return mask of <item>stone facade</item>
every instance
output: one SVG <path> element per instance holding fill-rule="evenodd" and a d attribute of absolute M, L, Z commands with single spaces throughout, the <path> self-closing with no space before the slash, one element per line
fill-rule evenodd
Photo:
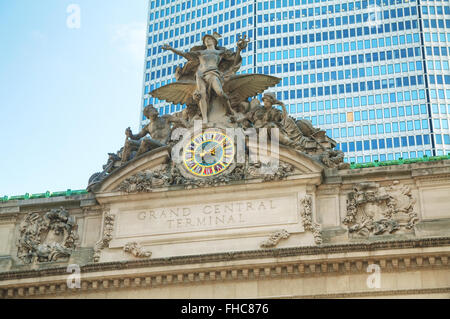
<path fill-rule="evenodd" d="M 276 298 L 290 297 L 299 298 L 327 297 L 340 298 L 363 297 L 450 297 L 450 271 L 448 261 L 450 253 L 450 161 L 446 160 L 380 167 L 353 169 L 328 168 L 311 160 L 303 154 L 280 146 L 280 162 L 290 169 L 278 178 L 266 178 L 255 175 L 209 183 L 184 183 L 154 182 L 155 173 L 164 170 L 169 158 L 169 152 L 163 147 L 149 152 L 113 172 L 89 194 L 0 202 L 0 297 L 5 298 Z M 67 285 L 68 265 L 79 265 L 81 272 L 80 288 L 71 289 Z M 131 187 L 129 180 L 145 171 L 151 185 L 141 189 Z M 380 272 L 380 288 L 368 286 L 368 279 L 373 273 L 368 271 L 372 264 L 378 265 Z"/>

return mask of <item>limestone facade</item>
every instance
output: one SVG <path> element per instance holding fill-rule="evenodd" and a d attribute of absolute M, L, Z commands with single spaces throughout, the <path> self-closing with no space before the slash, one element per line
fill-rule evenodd
<path fill-rule="evenodd" d="M 450 298 L 450 272 L 448 260 L 450 252 L 450 161 L 445 160 L 370 168 L 337 170 L 325 167 L 303 155 L 281 147 L 280 160 L 290 170 L 277 178 L 265 178 L 258 176 L 208 184 L 171 184 L 152 173 L 164 170 L 169 154 L 163 147 L 145 154 L 112 174 L 89 194 L 4 202 L 0 204 L 0 298 L 327 298 L 376 298 L 381 297 Z M 68 288 L 68 265 L 77 265 L 81 271 L 80 288 Z M 143 180 L 132 177 L 145 172 L 150 188 L 140 188 Z M 379 273 L 379 287 L 369 283 Z"/>

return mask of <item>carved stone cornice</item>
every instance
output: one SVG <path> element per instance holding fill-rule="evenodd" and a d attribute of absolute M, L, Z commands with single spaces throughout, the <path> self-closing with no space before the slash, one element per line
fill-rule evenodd
<path fill-rule="evenodd" d="M 432 237 L 426 238 L 400 240 L 395 240 L 341 244 L 324 244 L 320 246 L 313 246 L 289 248 L 282 248 L 222 253 L 182 256 L 166 258 L 158 258 L 150 259 L 87 264 L 81 267 L 83 273 L 89 272 L 106 271 L 121 269 L 127 269 L 158 266 L 185 265 L 214 262 L 224 262 L 240 260 L 287 257 L 309 255 L 315 255 L 339 253 L 378 251 L 395 249 L 432 248 L 450 246 L 450 237 Z M 62 267 L 56 267 L 49 269 L 19 271 L 12 271 L 0 273 L 0 281 L 23 278 L 29 278 L 46 275 L 62 275 L 66 274 L 66 268 Z"/>
<path fill-rule="evenodd" d="M 450 184 L 450 174 L 437 174 L 439 175 L 427 176 L 419 176 L 415 177 L 416 182 L 418 186 L 429 186 L 427 185 L 435 186 L 438 184 Z"/>
<path fill-rule="evenodd" d="M 319 185 L 321 186 L 317 187 L 317 192 L 319 196 L 326 195 L 339 195 L 341 192 L 341 188 L 335 185 Z"/>
<path fill-rule="evenodd" d="M 16 223 L 19 217 L 19 214 L 17 213 L 8 213 L 6 214 L 0 214 L 0 222 L 1 224 L 8 223 Z"/>
<path fill-rule="evenodd" d="M 450 180 L 450 161 L 446 160 L 435 161 L 421 162 L 409 164 L 405 163 L 401 165 L 396 165 L 372 167 L 354 169 L 342 171 L 325 171 L 325 182 L 329 179 L 341 176 L 343 184 L 352 183 L 359 181 L 366 181 L 367 179 L 388 180 L 400 179 L 421 178 L 425 179 L 432 178 L 435 176 L 440 176 Z"/>
<path fill-rule="evenodd" d="M 307 255 L 292 257 L 234 261 L 225 264 L 221 262 L 215 265 L 208 262 L 207 267 L 203 268 L 198 263 L 180 267 L 169 265 L 152 270 L 143 266 L 149 260 L 141 262 L 141 267 L 132 267 L 132 263 L 114 263 L 98 264 L 94 266 L 115 266 L 107 272 L 103 269 L 100 273 L 87 271 L 91 265 L 87 265 L 81 268 L 83 275 L 80 289 L 68 290 L 66 283 L 67 273 L 52 278 L 47 272 L 47 279 L 41 275 L 39 283 L 34 279 L 38 272 L 27 281 L 23 279 L 14 281 L 10 278 L 0 284 L 0 298 L 16 298 L 40 296 L 47 296 L 109 290 L 151 288 L 172 285 L 178 286 L 205 283 L 218 281 L 253 280 L 305 277 L 330 276 L 367 273 L 366 268 L 371 264 L 376 264 L 380 266 L 383 273 L 393 273 L 403 271 L 416 271 L 424 269 L 450 269 L 448 261 L 450 253 L 450 246 L 446 247 L 435 247 L 435 249 L 401 249 L 394 251 L 363 256 L 359 253 L 335 254 L 323 254 L 319 259 L 315 256 Z"/>
<path fill-rule="evenodd" d="M 409 270 L 432 269 L 449 269 L 450 237 L 443 238 L 428 238 L 412 240 L 393 241 L 339 245 L 328 245 L 294 248 L 272 249 L 252 251 L 166 258 L 90 264 L 81 267 L 82 279 L 81 292 L 108 289 L 152 287 L 187 284 L 221 280 L 254 280 L 272 278 L 283 278 L 293 276 L 301 276 L 305 277 L 365 273 L 368 264 L 378 264 L 383 272 L 395 272 Z M 0 273 L 0 298 L 17 298 L 33 296 L 41 296 L 67 293 L 78 293 L 79 289 L 69 292 L 66 285 L 67 272 L 65 267 L 58 268 Z M 201 269 L 201 264 L 209 264 L 205 269 Z M 361 257 L 361 252 L 372 252 Z M 35 281 L 38 276 L 40 281 Z"/>
<path fill-rule="evenodd" d="M 381 297 L 390 296 L 413 295 L 427 294 L 425 295 L 437 294 L 450 293 L 450 287 L 448 288 L 434 288 L 414 289 L 380 290 L 364 291 L 360 291 L 345 293 L 342 292 L 338 293 L 321 294 L 309 295 L 290 296 L 290 298 L 315 299 L 351 298 L 372 297 L 372 298 L 377 296 Z"/>

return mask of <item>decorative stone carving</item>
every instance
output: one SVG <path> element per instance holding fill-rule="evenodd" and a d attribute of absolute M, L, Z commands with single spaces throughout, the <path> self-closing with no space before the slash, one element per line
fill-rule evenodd
<path fill-rule="evenodd" d="M 105 179 L 110 174 L 116 169 L 121 166 L 121 160 L 123 152 L 123 148 L 120 149 L 120 150 L 115 153 L 108 153 L 108 159 L 106 164 L 102 166 L 103 170 L 104 171 L 95 173 L 89 178 L 87 189 L 87 190 L 91 189 L 93 186 L 99 183 Z"/>
<path fill-rule="evenodd" d="M 342 151 L 333 149 L 329 149 L 324 151 L 324 152 L 320 154 L 320 159 L 323 164 L 330 168 L 345 169 L 349 169 L 351 164 L 343 162 L 344 158 L 344 154 Z"/>
<path fill-rule="evenodd" d="M 280 230 L 271 234 L 270 237 L 262 242 L 261 241 L 260 247 L 263 248 L 271 248 L 276 246 L 282 239 L 286 239 L 289 238 L 290 234 L 285 230 Z"/>
<path fill-rule="evenodd" d="M 109 247 L 109 244 L 113 237 L 114 224 L 115 220 L 115 215 L 111 214 L 108 210 L 104 214 L 104 221 L 102 237 L 96 244 L 94 250 L 94 262 L 98 262 L 100 258 L 100 254 L 102 249 Z"/>
<path fill-rule="evenodd" d="M 347 196 L 347 214 L 343 222 L 347 226 L 350 233 L 365 237 L 372 235 L 390 234 L 396 232 L 404 232 L 413 231 L 414 226 L 418 219 L 417 214 L 414 210 L 415 199 L 412 196 L 410 187 L 406 185 L 402 185 L 396 180 L 392 185 L 386 188 L 382 187 L 375 183 L 362 183 L 355 185 L 354 189 Z"/>
<path fill-rule="evenodd" d="M 156 171 L 148 171 L 140 172 L 128 178 L 120 184 L 118 190 L 130 193 L 137 192 L 150 192 L 154 188 L 170 185 L 170 175 L 166 168 Z"/>
<path fill-rule="evenodd" d="M 288 176 L 294 174 L 294 167 L 287 163 L 279 162 L 277 170 L 268 174 L 264 174 L 264 169 L 262 169 L 264 164 L 260 163 L 251 163 L 247 165 L 247 172 L 244 177 L 245 179 L 258 178 L 262 178 L 266 181 L 270 181 L 281 180 L 285 179 Z"/>
<path fill-rule="evenodd" d="M 312 212 L 312 198 L 310 195 L 306 195 L 305 197 L 300 200 L 300 207 L 301 205 L 300 214 L 302 219 L 303 225 L 305 230 L 308 231 L 312 232 L 316 244 L 320 245 L 322 242 L 321 226 L 313 221 Z"/>
<path fill-rule="evenodd" d="M 235 75 L 242 63 L 241 51 L 245 50 L 249 41 L 244 38 L 237 41 L 236 53 L 224 47 L 218 47 L 219 34 L 215 33 L 211 35 L 207 34 L 202 38 L 203 45 L 195 46 L 188 52 L 179 51 L 167 45 L 162 46 L 162 50 L 168 50 L 184 58 L 188 61 L 183 68 L 177 69 L 176 74 L 177 81 L 158 88 L 150 93 L 154 97 L 176 104 L 197 104 L 204 122 L 208 122 L 211 118 L 223 122 L 227 122 L 229 115 L 234 113 L 233 106 L 277 84 L 281 79 L 272 76 L 260 74 L 247 74 Z"/>
<path fill-rule="evenodd" d="M 159 112 L 153 105 L 149 105 L 144 108 L 143 113 L 150 121 L 138 134 L 134 135 L 129 127 L 125 130 L 126 139 L 121 159 L 121 164 L 123 165 L 131 159 L 139 156 L 153 149 L 166 145 L 170 139 L 171 129 L 170 123 L 166 117 L 159 117 Z M 146 138 L 147 134 L 151 136 L 151 138 Z"/>
<path fill-rule="evenodd" d="M 267 129 L 270 135 L 273 129 L 278 131 L 277 138 L 278 142 L 286 147 L 308 155 L 313 160 L 330 168 L 345 169 L 349 168 L 349 164 L 343 162 L 344 156 L 343 152 L 334 149 L 338 143 L 326 135 L 326 131 L 314 127 L 310 121 L 303 119 L 297 120 L 289 115 L 284 102 L 277 99 L 274 93 L 264 91 L 278 84 L 282 79 L 264 74 L 238 74 L 242 61 L 241 52 L 246 49 L 248 40 L 238 38 L 236 52 L 218 45 L 219 34 L 215 33 L 213 35 L 205 34 L 202 40 L 202 45 L 192 47 L 188 52 L 175 49 L 167 45 L 162 46 L 162 50 L 167 50 L 187 60 L 183 67 L 177 67 L 175 74 L 176 81 L 160 87 L 149 93 L 153 97 L 175 104 L 187 105 L 181 112 L 159 116 L 158 111 L 150 104 L 142 112 L 151 121 L 135 136 L 129 127 L 125 132 L 126 136 L 124 147 L 118 153 L 110 153 L 103 172 L 95 173 L 89 180 L 88 190 L 95 190 L 115 171 L 141 155 L 161 147 L 169 148 L 181 141 L 172 140 L 172 134 L 175 128 L 193 129 L 195 122 L 201 122 L 201 129 L 210 128 L 248 128 L 255 129 L 258 134 Z M 146 179 L 153 181 L 144 183 L 143 188 L 153 187 L 159 177 L 142 175 L 134 177 L 138 180 Z M 217 184 L 207 176 L 201 175 L 206 181 L 202 184 L 213 185 Z M 262 103 L 255 96 L 264 92 Z M 227 180 L 234 177 L 218 178 L 219 183 Z M 215 175 L 227 175 L 226 170 Z M 131 184 L 140 182 L 130 180 Z M 123 185 L 124 189 L 131 185 Z M 282 109 L 275 108 L 278 104 Z M 167 183 L 164 179 L 161 183 Z"/>
<path fill-rule="evenodd" d="M 19 227 L 19 238 L 17 244 L 18 249 L 17 254 L 18 258 L 27 264 L 37 260 L 37 262 L 53 262 L 63 258 L 69 258 L 75 246 L 75 243 L 78 238 L 77 231 L 77 226 L 74 217 L 69 216 L 69 212 L 62 207 L 58 209 L 53 209 L 42 216 L 38 213 L 29 213 L 22 222 Z"/>
<path fill-rule="evenodd" d="M 141 245 L 136 242 L 130 242 L 125 245 L 123 249 L 124 251 L 125 252 L 131 254 L 136 257 L 143 258 L 147 258 L 151 256 L 152 254 L 151 252 L 144 249 Z"/>
<path fill-rule="evenodd" d="M 128 178 L 118 185 L 117 190 L 129 193 L 142 192 L 150 192 L 156 188 L 165 187 L 175 185 L 183 185 L 187 188 L 202 187 L 207 187 L 225 185 L 230 182 L 244 180 L 255 179 L 262 178 L 265 182 L 270 181 L 281 180 L 294 173 L 294 167 L 290 164 L 280 162 L 276 171 L 269 174 L 264 174 L 261 163 L 255 163 L 237 164 L 233 171 L 226 175 L 219 175 L 205 179 L 186 178 L 180 171 L 178 167 L 174 165 L 166 165 L 162 168 L 156 171 L 148 171 L 140 172 Z"/>

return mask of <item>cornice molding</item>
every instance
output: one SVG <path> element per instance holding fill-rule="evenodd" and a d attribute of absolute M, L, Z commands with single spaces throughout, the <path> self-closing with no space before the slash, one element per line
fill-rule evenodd
<path fill-rule="evenodd" d="M 329 254 L 338 253 L 361 252 L 381 250 L 437 247 L 450 246 L 450 237 L 432 237 L 417 239 L 397 240 L 370 242 L 365 242 L 332 245 L 328 244 L 317 246 L 313 246 L 289 248 L 280 248 L 235 252 L 181 256 L 165 258 L 157 258 L 137 260 L 96 263 L 92 263 L 80 266 L 82 273 L 150 267 L 165 266 L 184 265 L 204 263 L 219 262 L 268 258 L 274 258 Z M 66 266 L 54 267 L 54 268 L 30 270 L 4 272 L 0 274 L 0 281 L 23 278 L 39 277 L 66 274 Z"/>
<path fill-rule="evenodd" d="M 267 250 L 235 253 L 203 255 L 158 259 L 149 259 L 136 261 L 89 264 L 81 267 L 82 279 L 81 288 L 68 291 L 66 280 L 68 274 L 64 267 L 42 270 L 12 272 L 0 274 L 0 298 L 15 298 L 58 295 L 66 293 L 72 294 L 109 289 L 119 289 L 159 287 L 169 285 L 187 285 L 218 281 L 249 280 L 265 280 L 275 278 L 334 276 L 338 274 L 351 274 L 366 273 L 367 266 L 374 263 L 380 265 L 383 272 L 395 272 L 428 269 L 449 269 L 448 259 L 450 255 L 450 238 L 427 238 L 429 239 L 342 245 Z M 379 254 L 361 254 L 361 252 L 373 252 L 377 250 Z M 397 249 L 397 251 L 383 253 L 379 251 Z M 340 294 L 331 296 L 339 299 Z M 34 279 L 39 277 L 39 283 Z"/>
<path fill-rule="evenodd" d="M 346 298 L 377 297 L 396 296 L 397 299 L 399 295 L 413 295 L 428 294 L 426 295 L 435 294 L 450 293 L 450 287 L 446 288 L 440 288 L 418 289 L 410 289 L 388 290 L 382 290 L 374 289 L 371 291 L 361 291 L 346 293 L 332 293 L 328 294 L 306 295 L 284 296 L 280 296 L 270 298 L 272 299 L 295 299 L 299 298 L 306 299 L 323 299 L 342 298 Z"/>

